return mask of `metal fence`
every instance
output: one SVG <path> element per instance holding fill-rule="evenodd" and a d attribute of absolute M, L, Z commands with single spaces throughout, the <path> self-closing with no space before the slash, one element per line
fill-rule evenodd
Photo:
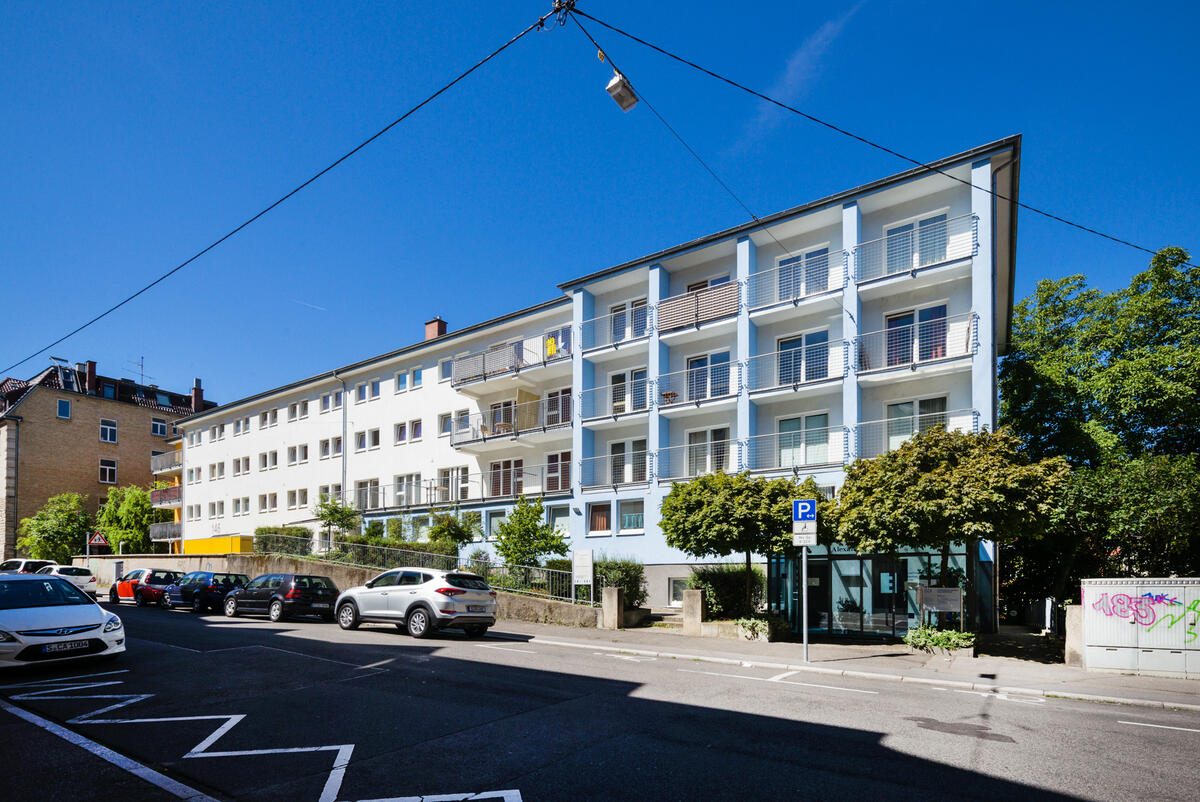
<path fill-rule="evenodd" d="M 859 373 L 909 366 L 951 358 L 968 356 L 974 353 L 976 341 L 975 325 L 977 317 L 974 312 L 920 321 L 918 312 L 918 322 L 901 325 L 893 325 L 884 330 L 866 333 L 855 338 L 857 354 L 857 369 Z"/>
<path fill-rule="evenodd" d="M 651 405 L 654 383 L 643 375 L 629 381 L 616 383 L 583 391 L 579 394 L 581 419 L 591 419 L 647 411 Z"/>
<path fill-rule="evenodd" d="M 151 460 L 151 473 L 157 473 L 182 467 L 182 450 L 173 450 L 160 454 L 152 455 Z"/>
<path fill-rule="evenodd" d="M 528 337 L 493 346 L 487 350 L 454 358 L 452 365 L 451 385 L 456 386 L 465 383 L 524 368 L 546 364 L 571 357 L 571 326 L 565 326 L 550 333 Z"/>
<path fill-rule="evenodd" d="M 661 301 L 656 310 L 657 325 L 659 332 L 668 332 L 676 329 L 702 325 L 702 323 L 735 315 L 738 311 L 740 284 L 732 282 L 723 284 L 671 297 Z"/>
<path fill-rule="evenodd" d="M 978 246 L 977 229 L 978 217 L 968 214 L 948 219 L 943 215 L 893 228 L 882 238 L 862 243 L 855 249 L 855 272 L 857 281 L 861 282 L 910 271 L 940 263 L 974 256 Z"/>
<path fill-rule="evenodd" d="M 845 283 L 847 272 L 847 253 L 841 250 L 830 252 L 825 249 L 781 260 L 777 268 L 752 274 L 746 281 L 748 309 L 753 310 L 785 302 L 794 302 L 810 296 L 841 288 Z"/>
<path fill-rule="evenodd" d="M 642 338 L 648 335 L 652 327 L 651 308 L 643 304 L 584 321 L 581 325 L 581 343 L 584 350 L 610 346 Z"/>
<path fill-rule="evenodd" d="M 660 375 L 654 384 L 657 393 L 656 404 L 661 407 L 669 407 L 677 404 L 696 403 L 735 395 L 740 392 L 741 363 L 721 362 Z"/>
<path fill-rule="evenodd" d="M 182 535 L 182 522 L 161 522 L 151 524 L 149 530 L 149 536 L 151 541 L 171 541 L 180 539 Z"/>
<path fill-rule="evenodd" d="M 580 464 L 580 473 L 581 487 L 588 488 L 638 484 L 648 484 L 650 477 L 650 455 L 646 450 L 628 452 L 581 459 Z"/>
<path fill-rule="evenodd" d="M 823 342 L 752 357 L 745 362 L 744 379 L 748 388 L 751 392 L 784 388 L 796 388 L 805 384 L 841 378 L 845 375 L 847 349 L 845 340 L 837 340 L 830 342 Z"/>
<path fill-rule="evenodd" d="M 521 403 L 509 402 L 496 406 L 488 412 L 458 417 L 451 420 L 451 444 L 455 446 L 497 438 L 511 439 L 529 433 L 570 426 L 572 411 L 572 396 L 568 392 L 551 398 Z"/>
<path fill-rule="evenodd" d="M 324 538 L 320 533 L 310 538 L 278 535 L 256 535 L 253 540 L 254 553 L 307 557 L 328 562 L 383 571 L 399 567 L 413 567 L 447 571 L 458 570 L 480 575 L 495 589 L 570 602 L 588 604 L 572 598 L 572 572 L 535 566 L 512 566 L 496 561 L 394 548 L 384 546 L 353 543 Z"/>
<path fill-rule="evenodd" d="M 729 473 L 736 470 L 734 451 L 737 441 L 729 440 L 720 440 L 669 447 L 661 449 L 655 454 L 655 474 L 658 479 L 676 479 L 691 478 L 720 471 Z"/>
<path fill-rule="evenodd" d="M 571 461 L 565 459 L 555 464 L 524 466 L 522 460 L 502 460 L 494 467 L 478 473 L 468 473 L 455 469 L 436 480 L 425 481 L 425 498 L 427 504 L 442 504 L 460 502 L 509 498 L 521 495 L 533 496 L 569 492 Z M 397 487 L 397 499 L 405 488 Z"/>
<path fill-rule="evenodd" d="M 940 425 L 951 431 L 977 432 L 979 428 L 979 413 L 971 408 L 950 411 L 928 412 L 923 414 L 899 415 L 883 420 L 860 423 L 856 428 L 857 457 L 869 459 L 896 449 L 914 435 Z"/>

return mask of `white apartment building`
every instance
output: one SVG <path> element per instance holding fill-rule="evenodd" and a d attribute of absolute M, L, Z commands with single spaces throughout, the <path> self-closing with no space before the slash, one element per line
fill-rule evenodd
<path fill-rule="evenodd" d="M 878 455 L 937 422 L 968 430 L 995 426 L 997 356 L 1004 353 L 1011 313 L 1020 137 L 1011 137 L 890 177 L 565 282 L 557 299 L 448 334 L 441 320 L 427 322 L 424 341 L 183 419 L 183 547 L 202 552 L 210 538 L 251 534 L 259 525 L 313 524 L 312 509 L 322 494 L 343 494 L 363 509 L 365 518 L 401 518 L 419 534 L 431 509 L 450 505 L 479 512 L 489 535 L 519 494 L 543 496 L 549 518 L 569 533 L 572 547 L 637 557 L 646 564 L 651 605 L 677 600 L 694 560 L 666 546 L 658 527 L 658 507 L 674 481 L 717 470 L 814 477 L 833 493 L 849 460 Z M 875 556 L 839 554 L 834 548 L 815 564 L 829 632 L 898 632 L 911 617 L 911 589 L 931 572 L 929 555 L 907 555 L 908 564 L 874 564 Z M 972 615 L 991 617 L 993 549 L 954 557 L 973 590 Z M 785 565 L 771 565 L 773 590 L 781 610 L 798 592 Z"/>

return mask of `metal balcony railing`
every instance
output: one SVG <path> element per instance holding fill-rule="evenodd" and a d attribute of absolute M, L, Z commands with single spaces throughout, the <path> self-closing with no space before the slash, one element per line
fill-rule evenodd
<path fill-rule="evenodd" d="M 872 458 L 897 448 L 917 433 L 925 431 L 937 425 L 943 425 L 949 430 L 975 432 L 979 430 L 979 413 L 971 408 L 951 411 L 927 413 L 893 417 L 883 420 L 860 423 L 855 428 L 856 456 L 862 458 Z"/>
<path fill-rule="evenodd" d="M 182 499 L 182 486 L 173 486 L 171 487 L 156 489 L 150 491 L 150 499 L 153 507 L 165 507 L 180 506 Z"/>
<path fill-rule="evenodd" d="M 862 243 L 854 249 L 854 268 L 856 281 L 862 282 L 919 269 L 941 263 L 974 256 L 978 251 L 977 218 L 973 213 L 948 219 L 943 215 L 895 228 L 879 239 Z"/>
<path fill-rule="evenodd" d="M 842 378 L 846 372 L 849 350 L 845 341 L 837 340 L 831 342 L 815 343 L 810 345 L 752 357 L 746 361 L 743 376 L 747 387 L 751 392 L 784 388 L 797 388 L 801 385 Z"/>
<path fill-rule="evenodd" d="M 786 259 L 776 268 L 752 274 L 746 282 L 748 308 L 753 310 L 787 302 L 797 302 L 804 298 L 840 288 L 845 285 L 848 273 L 848 258 L 845 251 L 839 250 L 831 252 L 824 250 Z"/>
<path fill-rule="evenodd" d="M 477 473 L 451 475 L 448 481 L 438 480 L 428 480 L 424 487 L 426 503 L 431 505 L 481 501 L 516 497 L 520 495 L 535 496 L 570 492 L 571 480 L 571 462 L 565 461 L 554 465 L 497 468 Z"/>
<path fill-rule="evenodd" d="M 160 473 L 180 469 L 182 465 L 182 450 L 173 450 L 162 454 L 152 455 L 151 460 L 151 469 L 152 473 Z"/>
<path fill-rule="evenodd" d="M 839 465 L 845 461 L 849 439 L 849 430 L 843 427 L 825 427 L 762 435 L 747 438 L 739 443 L 742 470 L 754 471 L 806 469 L 820 466 Z"/>
<path fill-rule="evenodd" d="M 737 395 L 740 391 L 741 364 L 724 362 L 660 375 L 655 383 L 656 403 L 660 408 L 690 403 L 697 404 L 707 401 Z"/>
<path fill-rule="evenodd" d="M 722 440 L 695 444 L 680 445 L 661 449 L 655 454 L 654 461 L 656 478 L 661 479 L 678 479 L 691 478 L 720 471 L 731 472 L 735 471 L 736 441 Z"/>
<path fill-rule="evenodd" d="M 657 327 L 660 334 L 683 328 L 698 326 L 706 322 L 736 315 L 739 307 L 740 284 L 732 282 L 722 284 L 668 298 L 658 304 L 656 312 Z"/>
<path fill-rule="evenodd" d="M 855 338 L 857 372 L 862 373 L 916 365 L 939 360 L 973 355 L 977 346 L 976 327 L 977 316 L 972 312 L 958 315 L 924 320 L 912 324 L 892 326 L 884 330 L 862 334 Z"/>
<path fill-rule="evenodd" d="M 497 438 L 511 439 L 532 433 L 571 426 L 572 396 L 568 393 L 552 398 L 522 403 L 507 404 L 485 413 L 472 414 L 464 418 L 455 418 L 451 424 L 451 444 L 455 446 Z"/>
<path fill-rule="evenodd" d="M 580 418 L 585 419 L 612 417 L 624 414 L 647 411 L 653 402 L 654 382 L 645 378 L 636 378 L 631 381 L 616 383 L 583 391 L 579 394 Z"/>
<path fill-rule="evenodd" d="M 650 477 L 650 454 L 644 450 L 621 454 L 612 454 L 582 459 L 580 463 L 580 479 L 582 488 L 589 488 L 636 484 L 648 484 Z"/>
<path fill-rule="evenodd" d="M 581 325 L 581 343 L 584 350 L 605 347 L 636 340 L 647 336 L 653 327 L 651 306 L 642 305 L 625 309 L 585 321 Z"/>
<path fill-rule="evenodd" d="M 455 358 L 452 364 L 451 386 L 456 386 L 501 374 L 552 363 L 571 357 L 571 327 L 564 327 L 552 333 L 533 336 L 490 347 L 485 351 L 469 354 Z"/>
<path fill-rule="evenodd" d="M 171 541 L 180 539 L 182 535 L 182 524 L 179 522 L 164 522 L 160 523 L 151 523 L 149 530 L 149 536 L 151 541 Z"/>

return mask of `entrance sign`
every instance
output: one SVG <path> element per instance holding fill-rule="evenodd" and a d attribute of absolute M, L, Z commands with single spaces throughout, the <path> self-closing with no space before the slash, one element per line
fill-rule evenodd
<path fill-rule="evenodd" d="M 807 564 L 808 548 L 817 545 L 817 499 L 794 499 L 793 504 L 793 545 L 801 548 L 802 558 L 802 573 L 801 588 L 803 588 L 802 607 L 803 658 L 805 663 L 809 661 L 808 638 L 809 615 L 808 604 L 808 588 L 809 584 Z"/>
<path fill-rule="evenodd" d="M 918 604 L 923 611 L 938 612 L 962 612 L 962 590 L 958 588 L 926 587 L 918 587 Z"/>
<path fill-rule="evenodd" d="M 593 550 L 578 550 L 573 552 L 572 557 L 572 583 L 578 585 L 591 585 L 593 582 Z"/>

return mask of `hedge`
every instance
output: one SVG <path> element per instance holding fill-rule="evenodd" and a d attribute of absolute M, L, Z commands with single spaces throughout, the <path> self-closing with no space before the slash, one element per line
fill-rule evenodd
<path fill-rule="evenodd" d="M 307 527 L 293 526 L 267 526 L 255 528 L 252 548 L 256 552 L 263 552 L 289 554 L 303 556 L 311 554 L 312 546 L 312 533 Z"/>
<path fill-rule="evenodd" d="M 610 557 L 600 554 L 594 559 L 594 600 L 599 601 L 602 587 L 621 587 L 624 592 L 626 607 L 639 607 L 645 603 L 647 591 L 643 564 L 634 559 L 625 557 Z M 570 559 L 551 559 L 546 561 L 545 568 L 572 572 L 572 563 Z M 576 599 L 586 600 L 588 596 L 587 586 L 576 586 Z"/>
<path fill-rule="evenodd" d="M 751 609 L 747 611 L 745 602 L 746 582 L 745 566 L 736 564 L 695 567 L 688 583 L 689 588 L 705 590 L 708 613 L 712 619 L 727 619 L 753 615 L 761 608 L 765 594 L 766 577 L 762 570 L 751 566 Z"/>

